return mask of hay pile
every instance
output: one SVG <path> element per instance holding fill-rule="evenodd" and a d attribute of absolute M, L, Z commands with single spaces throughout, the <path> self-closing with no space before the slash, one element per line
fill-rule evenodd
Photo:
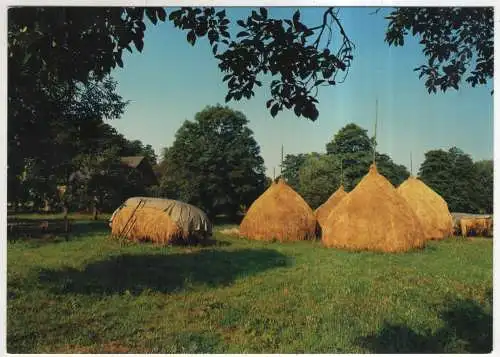
<path fill-rule="evenodd" d="M 323 227 L 330 213 L 337 205 L 347 194 L 344 189 L 342 184 L 325 202 L 314 211 L 315 216 L 320 226 Z"/>
<path fill-rule="evenodd" d="M 421 224 L 416 215 L 406 201 L 398 194 L 396 190 L 388 180 L 378 173 L 375 165 L 371 165 L 369 172 L 347 196 L 342 199 L 329 215 L 323 228 L 322 241 L 325 246 L 344 248 L 352 250 L 366 250 L 386 252 L 402 252 L 414 248 L 423 246 L 425 239 Z"/>
<path fill-rule="evenodd" d="M 240 235 L 251 239 L 260 240 L 269 240 L 290 241 L 314 239 L 316 235 L 317 222 L 313 212 L 310 207 L 299 194 L 294 191 L 281 177 L 277 182 L 273 182 L 271 186 L 251 205 L 240 225 Z"/>
<path fill-rule="evenodd" d="M 135 197 L 129 199 L 119 208 L 113 214 L 110 224 L 113 237 L 124 237 L 133 241 L 150 241 L 161 244 L 194 243 L 207 239 L 211 236 L 212 230 L 212 226 L 205 213 L 196 207 L 182 202 L 172 200 L 140 197 Z"/>
<path fill-rule="evenodd" d="M 493 235 L 493 217 L 464 217 L 460 219 L 460 228 L 462 236 L 467 237 L 471 236 L 475 236 L 492 237 Z"/>
<path fill-rule="evenodd" d="M 450 236 L 453 232 L 453 220 L 448 208 L 446 201 L 442 197 L 421 181 L 414 177 L 410 177 L 400 185 L 397 190 L 400 195 L 405 199 L 412 208 L 421 222 L 426 239 L 442 239 Z"/>

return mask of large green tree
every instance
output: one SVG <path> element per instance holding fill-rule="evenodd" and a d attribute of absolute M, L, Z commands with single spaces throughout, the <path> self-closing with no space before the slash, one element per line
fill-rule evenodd
<path fill-rule="evenodd" d="M 177 131 L 173 145 L 164 151 L 163 161 L 160 165 L 163 169 L 161 183 L 167 197 L 176 198 L 195 205 L 205 210 L 212 217 L 217 214 L 234 214 L 239 210 L 241 205 L 249 206 L 264 190 L 266 186 L 265 170 L 259 147 L 247 125 L 248 121 L 244 115 L 227 107 L 218 105 L 208 107 L 196 114 L 194 121 L 186 121 Z"/>
<path fill-rule="evenodd" d="M 342 160 L 344 181 L 346 190 L 352 190 L 367 172 L 370 165 L 373 161 L 373 156 L 375 140 L 369 137 L 366 130 L 353 123 L 349 123 L 338 131 L 330 142 L 326 144 L 326 148 L 327 154 L 332 155 L 337 158 L 338 161 Z M 402 182 L 409 176 L 407 169 L 402 165 L 396 165 L 388 155 L 375 152 L 375 160 L 379 172 L 383 175 L 395 186 L 399 185 Z"/>
<path fill-rule="evenodd" d="M 480 213 L 493 213 L 493 200 L 494 192 L 493 188 L 494 180 L 494 175 L 493 160 L 482 160 L 474 163 L 475 168 L 477 177 L 476 187 L 477 191 L 477 207 Z"/>
<path fill-rule="evenodd" d="M 298 155 L 291 154 L 287 154 L 284 159 L 281 165 L 281 175 L 287 182 L 290 186 L 296 190 L 299 190 L 299 171 L 302 166 L 310 154 L 296 154 Z"/>
<path fill-rule="evenodd" d="M 301 195 L 312 208 L 315 209 L 325 202 L 335 190 L 337 190 L 341 182 L 341 174 L 340 161 L 332 155 L 314 153 L 308 156 L 299 171 L 299 185 L 298 190 Z"/>
<path fill-rule="evenodd" d="M 440 150 L 432 150 L 425 153 L 425 158 L 420 168 L 419 173 L 420 178 L 447 201 L 450 211 L 475 213 L 480 211 L 479 197 L 478 174 L 473 161 L 470 156 L 456 147 L 452 147 L 448 151 Z"/>

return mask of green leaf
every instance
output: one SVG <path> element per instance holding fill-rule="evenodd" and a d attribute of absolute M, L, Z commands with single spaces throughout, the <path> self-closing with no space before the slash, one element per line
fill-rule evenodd
<path fill-rule="evenodd" d="M 260 10 L 261 15 L 264 19 L 268 19 L 267 18 L 268 13 L 266 8 L 261 7 Z"/>
<path fill-rule="evenodd" d="M 271 108 L 270 112 L 273 118 L 274 117 L 277 115 L 277 114 L 279 110 L 279 103 L 275 103 Z"/>
<path fill-rule="evenodd" d="M 196 41 L 196 36 L 194 31 L 192 30 L 188 32 L 187 36 L 187 40 L 190 44 L 194 46 L 194 45 Z"/>
<path fill-rule="evenodd" d="M 164 22 L 166 19 L 166 12 L 164 8 L 159 8 L 157 11 L 158 16 L 161 21 Z"/>
<path fill-rule="evenodd" d="M 249 35 L 249 33 L 245 31 L 241 31 L 243 32 L 239 32 L 237 35 L 237 38 L 242 37 L 250 36 Z"/>

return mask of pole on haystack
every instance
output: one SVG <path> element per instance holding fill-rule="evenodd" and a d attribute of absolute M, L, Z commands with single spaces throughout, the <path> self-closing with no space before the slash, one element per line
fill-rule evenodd
<path fill-rule="evenodd" d="M 411 176 L 413 176 L 413 172 L 412 159 L 412 154 L 410 150 L 410 170 Z"/>
<path fill-rule="evenodd" d="M 375 119 L 374 130 L 374 134 L 373 153 L 373 164 L 375 164 L 376 154 L 376 142 L 377 130 L 378 112 L 378 97 L 376 100 L 376 108 Z"/>
<path fill-rule="evenodd" d="M 280 177 L 282 176 L 282 172 L 284 156 L 284 147 L 282 143 L 281 152 L 281 157 L 280 172 Z"/>
<path fill-rule="evenodd" d="M 275 171 L 276 167 L 273 167 L 273 182 L 276 178 L 276 169 Z"/>

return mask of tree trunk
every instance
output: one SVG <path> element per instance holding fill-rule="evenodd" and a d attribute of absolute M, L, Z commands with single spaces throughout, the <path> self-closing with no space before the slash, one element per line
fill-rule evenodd
<path fill-rule="evenodd" d="M 66 242 L 68 240 L 69 228 L 69 221 L 68 216 L 69 210 L 69 206 L 65 201 L 63 204 L 63 210 L 64 228 L 65 238 Z"/>

